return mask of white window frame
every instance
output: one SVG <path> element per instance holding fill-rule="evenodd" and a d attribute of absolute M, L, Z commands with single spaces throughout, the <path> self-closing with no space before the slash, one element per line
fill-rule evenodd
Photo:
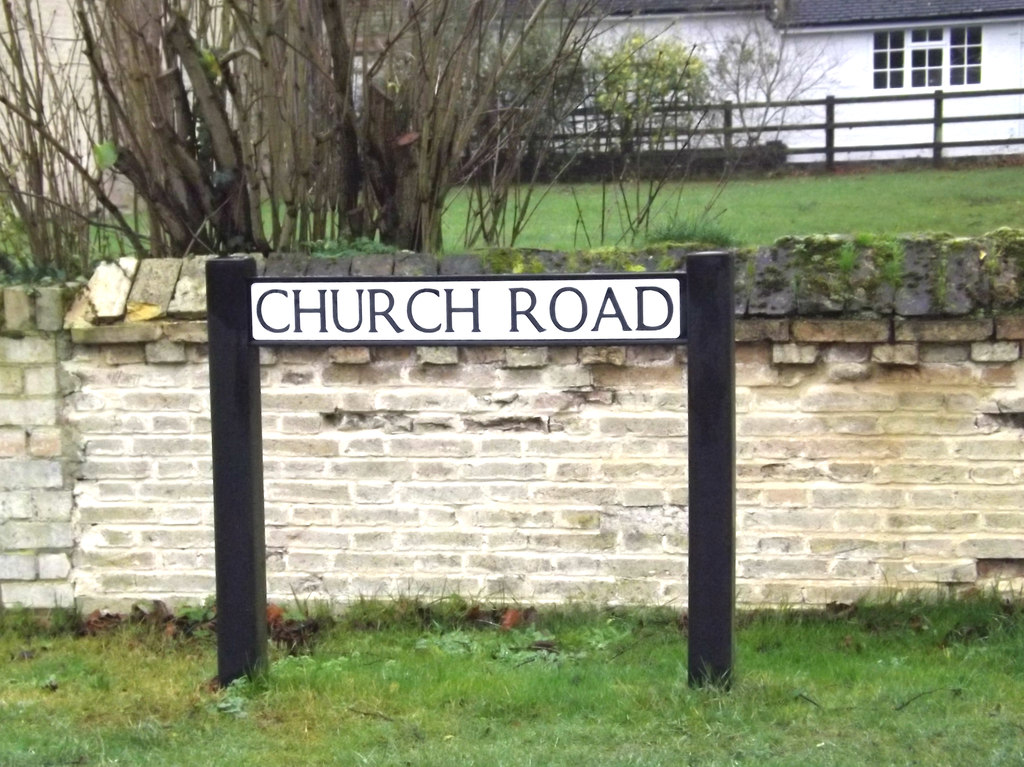
<path fill-rule="evenodd" d="M 872 37 L 872 84 L 874 90 L 912 90 L 980 86 L 982 81 L 983 45 L 983 27 L 975 23 L 938 27 L 917 27 L 906 29 L 879 30 Z"/>

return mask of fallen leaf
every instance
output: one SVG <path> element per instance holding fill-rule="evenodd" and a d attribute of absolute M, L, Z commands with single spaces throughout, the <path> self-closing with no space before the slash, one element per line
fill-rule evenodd
<path fill-rule="evenodd" d="M 508 608 L 503 615 L 500 624 L 501 630 L 508 631 L 519 626 L 523 623 L 523 612 L 517 609 L 512 608 Z"/>
<path fill-rule="evenodd" d="M 81 629 L 81 633 L 88 636 L 94 636 L 117 627 L 123 622 L 123 615 L 112 613 L 97 609 L 88 615 L 83 622 Z"/>
<path fill-rule="evenodd" d="M 267 604 L 266 613 L 268 625 L 272 627 L 281 623 L 284 618 L 284 610 L 278 605 L 273 603 Z"/>

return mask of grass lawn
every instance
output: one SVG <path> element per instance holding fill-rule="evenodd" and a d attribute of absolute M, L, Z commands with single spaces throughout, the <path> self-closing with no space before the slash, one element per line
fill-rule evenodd
<path fill-rule="evenodd" d="M 212 692 L 207 685 L 215 669 L 213 639 L 168 639 L 160 631 L 125 628 L 86 638 L 29 636 L 10 629 L 0 632 L 0 764 L 14 767 L 52 765 L 512 765 L 966 765 L 1021 765 L 1024 761 L 1024 611 L 981 598 L 968 601 L 865 606 L 838 613 L 777 612 L 740 618 L 737 679 L 731 692 L 687 688 L 684 641 L 673 613 L 658 610 L 542 612 L 536 622 L 509 631 L 467 620 L 436 621 L 416 611 L 371 631 L 364 620 L 345 619 L 323 634 L 309 655 L 278 655 L 267 678 Z"/>
<path fill-rule="evenodd" d="M 713 202 L 709 216 L 740 245 L 766 245 L 783 236 L 822 233 L 904 234 L 908 233 L 943 232 L 959 236 L 980 235 L 1000 227 L 1024 227 L 1024 167 L 942 169 L 879 170 L 732 180 L 720 191 L 714 182 L 700 181 L 667 187 L 659 195 L 653 227 L 666 224 L 674 217 L 686 220 L 699 215 L 708 204 Z M 551 187 L 516 246 L 546 249 L 585 249 L 622 243 L 622 205 L 617 189 L 596 184 Z M 458 248 L 465 214 L 463 200 L 457 196 L 446 218 L 445 241 L 450 251 Z"/>

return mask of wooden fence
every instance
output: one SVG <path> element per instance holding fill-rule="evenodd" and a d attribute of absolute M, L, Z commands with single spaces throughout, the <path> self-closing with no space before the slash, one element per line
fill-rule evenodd
<path fill-rule="evenodd" d="M 644 153 L 703 151 L 730 156 L 748 148 L 777 142 L 775 155 L 784 152 L 785 158 L 820 157 L 828 169 L 833 169 L 838 159 L 857 159 L 856 155 L 882 155 L 889 158 L 929 156 L 938 164 L 951 150 L 996 150 L 1024 145 L 1024 88 L 977 91 L 933 91 L 909 94 L 856 97 L 836 97 L 780 102 L 718 103 L 657 109 L 643 125 L 627 129 L 615 118 L 590 107 L 578 109 L 554 138 L 555 151 L 590 155 Z M 948 134 L 955 126 L 983 126 L 951 139 Z M 981 151 L 966 154 L 986 154 Z"/>

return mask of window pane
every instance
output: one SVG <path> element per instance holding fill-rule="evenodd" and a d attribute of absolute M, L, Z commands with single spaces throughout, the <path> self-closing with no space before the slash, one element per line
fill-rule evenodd
<path fill-rule="evenodd" d="M 927 58 L 929 67 L 941 67 L 942 63 L 942 49 L 929 49 Z"/>
<path fill-rule="evenodd" d="M 911 65 L 915 68 L 923 68 L 926 64 L 926 51 L 922 49 L 916 49 L 911 52 Z"/>
<path fill-rule="evenodd" d="M 922 70 L 915 70 L 912 72 L 911 87 L 923 87 L 925 84 L 925 72 Z"/>
<path fill-rule="evenodd" d="M 943 28 L 933 28 L 928 31 L 928 41 L 943 41 Z"/>
<path fill-rule="evenodd" d="M 874 89 L 882 89 L 886 88 L 887 82 L 887 76 L 885 72 L 876 72 L 874 75 Z"/>
<path fill-rule="evenodd" d="M 892 69 L 898 69 L 902 70 L 904 66 L 904 52 L 900 50 L 898 51 L 893 51 L 890 55 L 889 67 Z"/>
<path fill-rule="evenodd" d="M 885 52 L 876 52 L 874 55 L 874 70 L 880 70 L 887 68 L 888 57 L 889 58 Z"/>
<path fill-rule="evenodd" d="M 890 48 L 904 48 L 904 33 L 900 31 L 890 33 L 889 40 L 889 44 Z"/>
<path fill-rule="evenodd" d="M 951 45 L 957 46 L 961 46 L 965 43 L 966 31 L 963 27 L 951 28 L 951 37 L 950 39 Z"/>
<path fill-rule="evenodd" d="M 935 87 L 942 85 L 942 69 L 928 69 L 928 85 Z"/>
<path fill-rule="evenodd" d="M 893 72 L 890 77 L 890 88 L 902 88 L 904 84 L 904 75 L 902 71 Z"/>
<path fill-rule="evenodd" d="M 967 49 L 967 53 L 966 57 L 967 63 L 975 65 L 980 65 L 981 61 L 981 51 L 980 47 L 972 47 Z"/>
<path fill-rule="evenodd" d="M 927 38 L 926 35 L 926 30 L 921 29 L 917 29 L 911 31 L 911 38 L 912 42 L 925 42 Z"/>
<path fill-rule="evenodd" d="M 978 26 L 967 28 L 967 42 L 972 45 L 980 45 L 981 43 L 982 28 Z"/>
<path fill-rule="evenodd" d="M 963 66 L 965 63 L 965 52 L 963 48 L 952 48 L 950 52 L 950 62 L 951 66 Z"/>
<path fill-rule="evenodd" d="M 950 76 L 950 85 L 963 85 L 965 77 L 964 69 L 962 68 L 951 69 Z"/>
<path fill-rule="evenodd" d="M 981 71 L 980 67 L 969 67 L 967 70 L 967 82 L 970 84 L 981 84 Z"/>
<path fill-rule="evenodd" d="M 874 33 L 874 48 L 877 50 L 881 49 L 885 49 L 888 45 L 888 37 L 887 33 Z"/>

